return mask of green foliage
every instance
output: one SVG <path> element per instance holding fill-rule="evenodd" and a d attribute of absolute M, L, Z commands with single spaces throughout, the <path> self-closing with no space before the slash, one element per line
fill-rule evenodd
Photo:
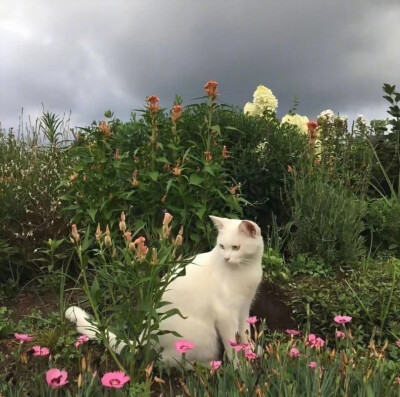
<path fill-rule="evenodd" d="M 357 330 L 357 343 L 368 343 L 371 338 L 377 337 L 379 341 L 383 343 L 385 339 L 396 340 L 400 337 L 400 325 L 398 314 L 400 307 L 400 296 L 396 293 L 400 271 L 399 262 L 395 260 L 383 264 L 377 263 L 365 270 L 354 270 L 349 273 L 344 273 L 328 278 L 324 276 L 310 278 L 302 276 L 295 277 L 287 284 L 282 286 L 289 296 L 288 303 L 292 306 L 294 316 L 301 326 L 308 324 L 315 333 L 332 335 L 334 330 L 332 319 L 334 315 L 345 314 L 353 317 L 352 323 Z"/>
<path fill-rule="evenodd" d="M 336 178 L 332 178 L 329 167 L 322 164 L 316 165 L 305 162 L 301 169 L 292 171 L 293 183 L 292 199 L 293 203 L 293 220 L 289 225 L 291 232 L 289 248 L 294 258 L 299 254 L 306 254 L 311 258 L 317 258 L 330 267 L 345 263 L 352 264 L 364 253 L 364 240 L 361 234 L 365 228 L 362 219 L 365 213 L 365 204 L 358 198 L 344 185 L 343 181 Z"/>
<path fill-rule="evenodd" d="M 15 324 L 14 323 L 10 317 L 11 311 L 4 306 L 0 306 L 0 339 L 4 338 L 14 331 Z"/>
<path fill-rule="evenodd" d="M 188 105 L 180 116 L 175 120 L 162 110 L 152 110 L 150 102 L 138 121 L 134 115 L 129 123 L 123 124 L 113 119 L 108 123 L 104 122 L 84 130 L 80 136 L 77 144 L 71 151 L 76 165 L 69 181 L 65 181 L 65 185 L 69 185 L 69 192 L 61 198 L 66 205 L 66 211 L 73 216 L 73 223 L 96 226 L 98 222 L 103 228 L 108 224 L 111 228 L 115 223 L 116 215 L 123 210 L 137 230 L 144 227 L 148 235 L 158 225 L 165 209 L 174 215 L 174 225 L 183 225 L 188 232 L 185 236 L 191 247 L 196 246 L 201 248 L 208 247 L 211 230 L 207 221 L 208 215 L 213 214 L 232 216 L 241 215 L 242 211 L 239 204 L 242 200 L 239 195 L 230 193 L 233 183 L 227 171 L 223 149 L 226 130 L 214 122 L 214 113 L 224 111 L 212 100 L 209 104 Z"/>

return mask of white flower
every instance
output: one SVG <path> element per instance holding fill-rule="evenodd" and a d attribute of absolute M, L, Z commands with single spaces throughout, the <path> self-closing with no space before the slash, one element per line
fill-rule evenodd
<path fill-rule="evenodd" d="M 359 126 L 367 127 L 368 125 L 368 123 L 366 119 L 362 114 L 358 114 L 356 120 L 356 124 L 361 125 Z"/>
<path fill-rule="evenodd" d="M 278 105 L 278 101 L 277 99 L 273 94 L 271 90 L 266 87 L 262 85 L 259 85 L 253 95 L 254 101 L 253 99 L 253 104 L 257 107 L 258 107 L 261 112 L 265 111 L 263 110 L 275 111 Z"/>
<path fill-rule="evenodd" d="M 333 123 L 333 122 L 335 115 L 333 111 L 329 109 L 324 111 L 323 111 L 318 115 L 317 119 L 318 119 L 322 118 L 331 123 Z"/>
<path fill-rule="evenodd" d="M 245 106 L 244 107 L 244 114 L 254 117 L 255 116 L 260 116 L 261 114 L 261 112 L 259 110 L 253 103 L 247 102 Z"/>
<path fill-rule="evenodd" d="M 282 124 L 286 123 L 288 124 L 297 126 L 300 131 L 304 134 L 308 134 L 308 128 L 307 124 L 309 120 L 306 116 L 302 116 L 298 114 L 290 115 L 288 114 L 283 117 L 281 122 Z"/>

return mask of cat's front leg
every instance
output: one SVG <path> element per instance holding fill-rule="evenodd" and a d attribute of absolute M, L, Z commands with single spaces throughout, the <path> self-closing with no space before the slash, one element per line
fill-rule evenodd
<path fill-rule="evenodd" d="M 249 315 L 250 305 L 244 305 L 241 309 L 239 313 L 239 331 L 240 341 L 241 343 L 245 343 L 249 342 L 251 336 L 250 331 L 250 325 L 246 320 L 248 319 Z"/>
<path fill-rule="evenodd" d="M 233 352 L 234 350 L 229 342 L 231 340 L 235 340 L 237 334 L 239 330 L 238 324 L 237 320 L 230 317 L 225 316 L 224 318 L 217 320 L 216 325 L 217 331 L 220 337 L 229 360 L 232 360 L 233 356 Z"/>

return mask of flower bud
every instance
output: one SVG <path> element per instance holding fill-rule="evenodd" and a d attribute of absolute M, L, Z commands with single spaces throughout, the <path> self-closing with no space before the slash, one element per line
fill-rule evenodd
<path fill-rule="evenodd" d="M 80 240 L 80 236 L 78 232 L 77 233 L 77 228 L 76 224 L 73 224 L 72 227 L 71 235 L 72 235 L 74 242 L 78 242 Z"/>
<path fill-rule="evenodd" d="M 96 241 L 100 241 L 102 233 L 100 226 L 100 223 L 98 223 L 98 224 L 95 235 Z"/>
<path fill-rule="evenodd" d="M 112 240 L 110 235 L 106 235 L 104 239 L 105 244 L 107 247 L 111 247 L 112 243 Z"/>

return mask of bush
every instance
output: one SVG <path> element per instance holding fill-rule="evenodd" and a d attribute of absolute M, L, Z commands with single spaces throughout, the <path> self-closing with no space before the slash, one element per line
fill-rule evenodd
<path fill-rule="evenodd" d="M 295 257 L 299 254 L 305 254 L 323 261 L 328 267 L 337 266 L 344 263 L 351 264 L 358 260 L 365 250 L 364 239 L 361 235 L 364 229 L 364 224 L 362 219 L 365 214 L 365 204 L 358 198 L 344 185 L 343 181 L 332 177 L 329 167 L 322 164 L 316 165 L 306 160 L 304 164 L 299 170 L 292 170 L 293 184 L 292 200 L 293 204 L 293 220 L 289 225 L 291 232 L 289 247 L 291 254 Z"/>

